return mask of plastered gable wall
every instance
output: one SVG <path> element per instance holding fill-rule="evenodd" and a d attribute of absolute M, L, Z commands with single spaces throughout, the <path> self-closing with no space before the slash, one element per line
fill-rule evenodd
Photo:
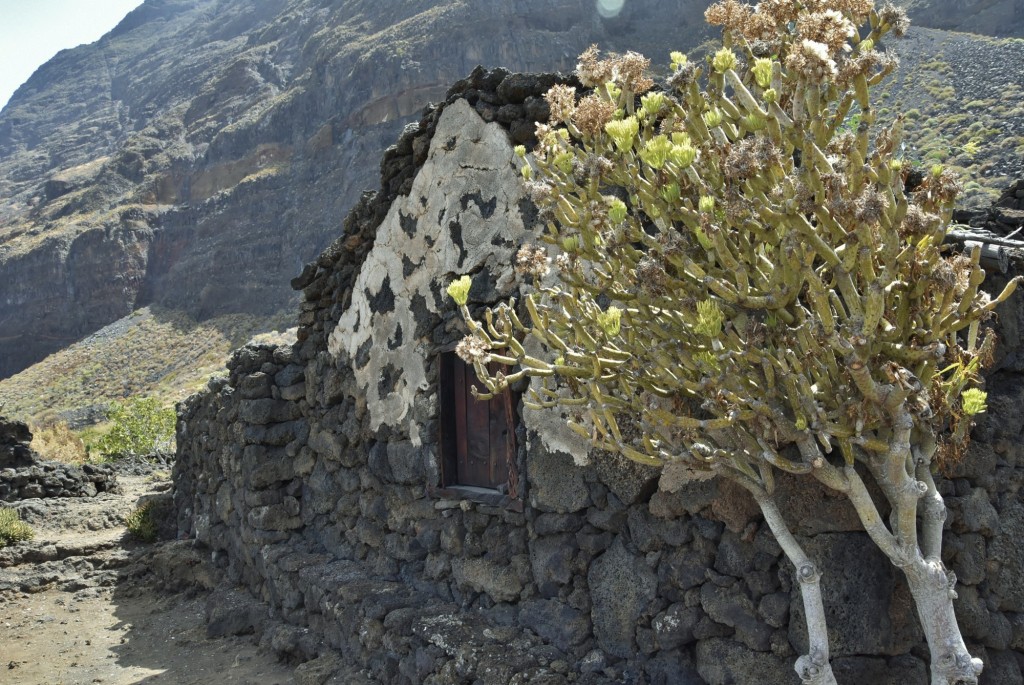
<path fill-rule="evenodd" d="M 524 226 L 524 206 L 533 208 L 527 201 L 513 148 L 503 126 L 487 122 L 462 98 L 446 107 L 438 122 L 426 161 L 413 181 L 411 193 L 394 201 L 354 284 L 352 301 L 329 336 L 328 350 L 341 364 L 350 365 L 361 392 L 365 395 L 372 431 L 384 426 L 404 427 L 414 447 L 437 436 L 421 436 L 421 426 L 432 417 L 416 410 L 418 397 L 427 414 L 436 415 L 436 389 L 427 372 L 436 347 L 430 335 L 440 317 L 455 308 L 444 292 L 450 280 L 463 274 L 484 274 L 490 303 L 513 295 L 517 288 L 530 289 L 517 282 L 512 267 L 514 255 L 521 244 L 535 240 L 539 226 Z M 587 463 L 588 446 L 580 436 L 567 428 L 559 413 L 524 409 L 523 416 L 529 439 L 543 441 L 546 451 Z M 546 498 L 560 511 L 582 507 L 582 479 L 570 478 L 575 494 L 543 487 L 532 496 Z"/>
<path fill-rule="evenodd" d="M 351 360 L 358 386 L 365 395 L 372 431 L 383 425 L 405 426 L 414 446 L 421 445 L 420 424 L 412 414 L 417 393 L 431 392 L 425 367 L 432 353 L 429 325 L 450 302 L 443 301 L 446 284 L 459 274 L 475 274 L 483 270 L 497 275 L 495 296 L 506 297 L 515 287 L 510 266 L 518 246 L 533 236 L 525 229 L 520 209 L 524 194 L 506 131 L 496 123 L 487 123 L 462 99 L 443 110 L 426 161 L 414 180 L 410 194 L 393 203 L 354 285 L 352 303 L 330 335 L 328 348 L 332 355 Z"/>

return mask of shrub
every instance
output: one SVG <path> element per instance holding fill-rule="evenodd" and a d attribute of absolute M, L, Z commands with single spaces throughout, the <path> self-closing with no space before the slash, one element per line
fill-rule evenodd
<path fill-rule="evenodd" d="M 110 430 L 95 443 L 94 447 L 102 455 L 111 458 L 152 454 L 156 452 L 173 450 L 176 416 L 173 408 L 163 408 L 155 398 L 133 398 L 121 403 L 114 403 L 108 412 L 107 417 L 112 424 Z"/>
<path fill-rule="evenodd" d="M 126 518 L 125 523 L 128 532 L 136 538 L 144 542 L 153 542 L 157 539 L 158 529 L 158 525 L 155 519 L 155 506 L 153 502 L 148 502 L 133 510 Z"/>
<path fill-rule="evenodd" d="M 56 421 L 39 426 L 33 426 L 32 430 L 33 436 L 31 447 L 47 460 L 79 464 L 88 462 L 88 455 L 84 441 L 63 421 Z"/>
<path fill-rule="evenodd" d="M 35 534 L 33 529 L 26 522 L 22 521 L 17 511 L 8 507 L 0 507 L 0 548 L 5 546 L 32 539 Z"/>
<path fill-rule="evenodd" d="M 874 49 L 885 34 L 906 31 L 906 15 L 891 5 L 876 11 L 869 0 L 828 0 L 808 4 L 770 1 L 751 7 L 727 0 L 709 7 L 706 18 L 724 28 L 724 46 L 700 66 L 674 52 L 667 91 L 656 91 L 639 54 L 601 61 L 594 47 L 582 55 L 577 71 L 589 94 L 559 84 L 547 93 L 552 119 L 537 129 L 538 147 L 521 170 L 555 247 L 556 283 L 548 284 L 548 251 L 526 244 L 517 255 L 515 269 L 537 286 L 518 310 L 514 301 L 485 311 L 485 322 L 474 321 L 467 306 L 471 280 L 465 276 L 448 288 L 471 332 L 456 348 L 488 388 L 481 399 L 531 376 L 528 407 L 566 411 L 570 427 L 596 447 L 662 469 L 662 487 L 676 490 L 689 481 L 725 477 L 749 491 L 795 571 L 806 614 L 809 650 L 795 662 L 803 683 L 834 685 L 818 567 L 793 534 L 775 497 L 776 472 L 810 477 L 848 497 L 872 541 L 906 575 L 931 652 L 932 684 L 977 683 L 983 664 L 967 652 L 953 610 L 955 580 L 940 559 L 945 506 L 933 476 L 939 464 L 963 455 L 974 415 L 986 410 L 979 369 L 993 360 L 994 339 L 979 327 L 1016 288 L 1016 278 L 994 299 L 981 290 L 980 246 L 956 255 L 941 249 L 960 184 L 948 168 L 932 166 L 909 192 L 910 165 L 900 157 L 903 120 L 878 126 L 870 92 L 896 67 L 893 58 Z M 520 339 L 527 334 L 539 341 L 545 353 L 529 355 Z M 855 131 L 842 126 L 852 112 L 860 115 Z M 492 374 L 491 362 L 507 367 Z"/>

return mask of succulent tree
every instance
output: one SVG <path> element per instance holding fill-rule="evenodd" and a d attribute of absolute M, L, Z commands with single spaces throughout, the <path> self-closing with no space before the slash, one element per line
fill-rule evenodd
<path fill-rule="evenodd" d="M 809 630 L 809 653 L 798 658 L 795 669 L 804 683 L 833 683 L 818 567 L 792 534 L 773 494 L 776 470 L 813 478 L 848 497 L 873 542 L 906 575 L 931 652 L 931 683 L 976 683 L 983 664 L 966 650 L 953 613 L 955 579 L 940 560 L 944 505 L 934 481 L 938 462 L 962 457 L 972 417 L 986 407 L 978 370 L 991 360 L 994 338 L 979 332 L 981 324 L 1017 285 L 1015 280 L 994 300 L 978 289 L 983 279 L 978 250 L 950 251 L 942 245 L 959 184 L 949 171 L 934 166 L 908 188 L 911 166 L 900 157 L 901 119 L 880 127 L 870 101 L 871 89 L 896 67 L 896 58 L 878 49 L 882 37 L 905 32 L 907 17 L 893 6 L 876 10 L 870 0 L 767 0 L 753 7 L 726 0 L 707 9 L 706 20 L 723 28 L 723 47 L 699 65 L 674 52 L 666 87 L 656 89 L 639 54 L 601 60 L 593 47 L 581 56 L 577 71 L 585 93 L 560 84 L 547 93 L 552 119 L 537 129 L 539 144 L 531 156 L 519 149 L 528 190 L 547 221 L 546 247 L 523 245 L 515 267 L 536 283 L 521 303 L 502 303 L 474 322 L 467 307 L 468 276 L 448 287 L 471 330 L 458 349 L 492 393 L 527 376 L 534 378 L 527 402 L 535 407 L 562 407 L 574 428 L 598 448 L 663 468 L 676 479 L 730 478 L 750 492 L 796 571 Z M 527 354 L 526 336 L 539 340 L 543 353 Z M 874 480 L 884 503 L 873 501 L 867 481 Z M 491 373 L 489 362 L 505 365 L 506 372 Z M 554 253 L 556 278 L 546 277 Z"/>

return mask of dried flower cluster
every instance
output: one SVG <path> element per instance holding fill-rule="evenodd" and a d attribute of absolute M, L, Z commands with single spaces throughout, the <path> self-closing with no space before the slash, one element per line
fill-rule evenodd
<path fill-rule="evenodd" d="M 753 7 L 734 0 L 724 0 L 709 6 L 704 15 L 709 24 L 723 27 L 726 32 L 745 39 L 752 47 L 752 53 L 760 56 L 787 51 L 786 67 L 802 74 L 809 80 L 835 79 L 840 85 L 849 86 L 857 75 L 888 74 L 896 65 L 894 56 L 878 54 L 873 48 L 874 42 L 859 42 L 856 26 L 865 23 L 873 9 L 873 3 L 865 0 L 837 0 L 796 3 L 789 0 L 770 0 Z M 877 14 L 881 29 L 902 37 L 909 24 L 905 10 L 890 4 L 882 8 Z"/>
<path fill-rule="evenodd" d="M 541 247 L 526 244 L 521 247 L 517 253 L 515 260 L 515 269 L 517 273 L 524 275 L 528 275 L 538 279 L 542 278 L 548 274 L 550 270 L 550 260 L 545 249 Z"/>
<path fill-rule="evenodd" d="M 555 124 L 568 122 L 572 119 L 576 108 L 575 97 L 575 88 L 561 84 L 557 84 L 548 90 L 545 95 L 545 99 L 549 106 L 550 112 L 550 124 Z"/>
<path fill-rule="evenodd" d="M 598 57 L 600 53 L 596 45 L 591 45 L 580 57 L 576 67 L 576 72 L 583 84 L 589 87 L 601 86 L 612 80 L 614 71 L 612 63 L 607 60 L 600 60 Z"/>
<path fill-rule="evenodd" d="M 489 346 L 481 339 L 472 335 L 463 338 L 457 345 L 455 350 L 460 359 L 471 365 L 477 363 L 487 364 L 489 360 Z"/>
<path fill-rule="evenodd" d="M 637 95 L 647 92 L 654 84 L 653 80 L 647 76 L 646 72 L 650 65 L 649 59 L 634 52 L 627 52 L 624 56 L 605 59 L 599 59 L 600 53 L 597 46 L 591 45 L 580 57 L 576 70 L 581 82 L 587 87 L 601 87 L 613 82 L 618 87 Z"/>
<path fill-rule="evenodd" d="M 596 136 L 603 132 L 606 125 L 611 121 L 615 111 L 615 104 L 592 93 L 581 100 L 575 111 L 573 122 L 584 135 L 590 137 Z"/>

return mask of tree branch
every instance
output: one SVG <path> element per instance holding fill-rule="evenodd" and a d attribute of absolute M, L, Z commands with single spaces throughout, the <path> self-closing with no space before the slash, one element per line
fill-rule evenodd
<path fill-rule="evenodd" d="M 787 557 L 795 567 L 803 601 L 808 633 L 808 653 L 798 658 L 794 667 L 804 685 L 835 685 L 836 681 L 829 662 L 828 631 L 820 585 L 820 570 L 808 557 L 791 532 L 774 499 L 761 488 L 751 486 L 750 482 L 740 482 L 751 492 L 761 509 L 765 519 Z"/>
<path fill-rule="evenodd" d="M 907 562 L 893 535 L 885 526 L 872 499 L 865 486 L 863 481 L 853 466 L 847 466 L 844 470 L 849 487 L 847 494 L 868 534 L 875 543 L 888 558 L 896 565 L 902 568 Z"/>

